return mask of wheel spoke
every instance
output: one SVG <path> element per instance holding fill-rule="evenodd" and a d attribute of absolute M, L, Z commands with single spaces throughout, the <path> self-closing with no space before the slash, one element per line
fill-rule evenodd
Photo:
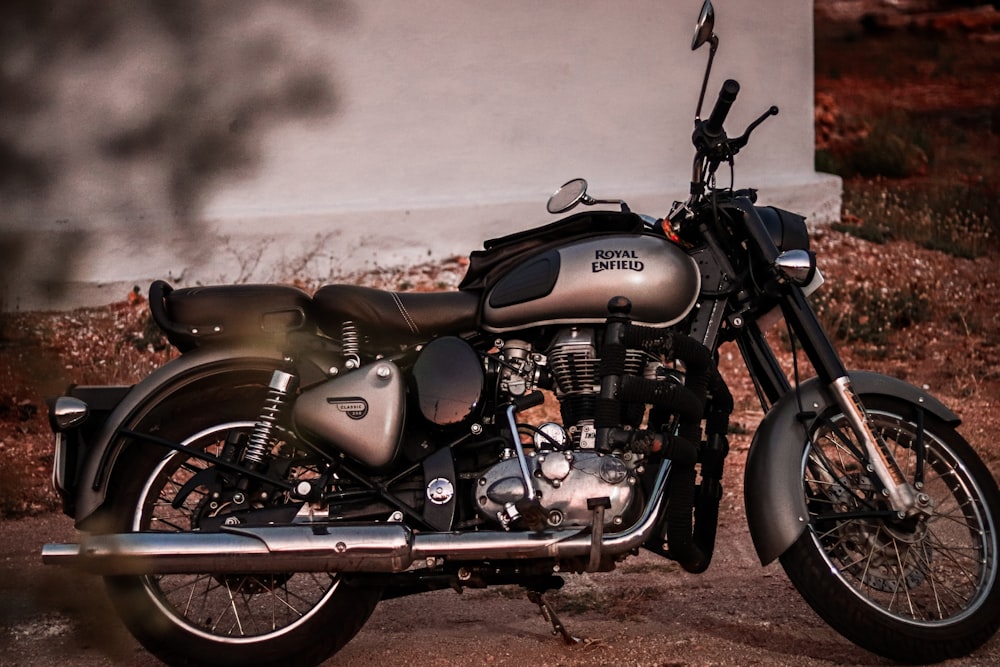
<path fill-rule="evenodd" d="M 330 575 L 320 576 L 314 573 L 253 575 L 239 574 L 220 575 L 204 574 L 149 576 L 143 578 L 150 593 L 158 597 L 179 621 L 196 629 L 219 637 L 250 638 L 281 632 L 308 617 L 310 613 L 329 598 L 337 586 L 337 577 Z M 143 513 L 136 518 L 135 529 L 165 532 L 185 532 L 196 528 L 200 519 L 207 515 L 210 488 L 200 485 L 186 491 L 187 495 L 178 507 L 174 506 L 175 499 L 188 483 L 208 467 L 205 462 L 176 451 L 168 454 L 159 462 L 142 498 L 136 503 Z M 231 426 L 221 426 L 191 439 L 184 444 L 218 454 Z M 289 466 L 286 475 L 288 479 L 319 477 L 320 473 L 307 457 L 299 457 Z M 213 512 L 225 510 L 221 502 Z"/>
<path fill-rule="evenodd" d="M 241 637 L 244 633 L 240 621 L 239 613 L 236 608 L 235 599 L 232 590 L 227 580 L 225 588 L 229 599 L 229 606 L 232 611 L 234 619 L 234 623 L 238 629 Z M 212 629 L 214 630 L 218 627 L 218 622 Z M 219 622 L 223 619 L 220 615 Z"/>
<path fill-rule="evenodd" d="M 910 589 L 905 580 L 905 574 L 907 569 L 901 557 L 898 541 L 892 538 L 891 543 L 897 566 L 896 572 L 895 591 L 902 591 L 905 596 L 906 603 L 911 617 L 917 618 L 917 612 L 914 606 L 914 602 L 911 596 Z"/>

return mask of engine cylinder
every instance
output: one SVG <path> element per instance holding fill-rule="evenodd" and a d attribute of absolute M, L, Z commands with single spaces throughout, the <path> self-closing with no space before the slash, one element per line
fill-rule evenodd
<path fill-rule="evenodd" d="M 578 328 L 563 329 L 557 335 L 548 354 L 549 369 L 556 386 L 556 395 L 560 402 L 563 423 L 572 430 L 574 446 L 593 447 L 590 441 L 600 384 L 599 370 L 601 361 L 597 351 L 595 331 L 590 327 Z M 649 357 L 640 351 L 630 350 L 626 354 L 625 369 L 627 374 L 641 375 L 645 372 Z M 623 416 L 623 421 L 630 422 L 635 420 Z"/>

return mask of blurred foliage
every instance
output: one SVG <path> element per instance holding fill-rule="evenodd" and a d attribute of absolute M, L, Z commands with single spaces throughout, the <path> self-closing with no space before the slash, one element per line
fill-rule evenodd
<path fill-rule="evenodd" d="M 0 228 L 0 284 L 31 277 L 55 289 L 73 276 L 74 260 L 94 225 L 113 225 L 141 241 L 150 224 L 194 227 L 207 198 L 221 185 L 252 173 L 261 161 L 264 138 L 274 126 L 334 112 L 338 105 L 327 62 L 304 46 L 289 26 L 311 25 L 331 32 L 352 20 L 346 0 L 305 0 L 289 4 L 271 0 L 4 0 L 0 5 L 0 198 L 4 203 L 0 220 L 17 221 L 19 230 L 32 230 L 30 223 L 62 226 L 74 230 L 39 253 L 28 236 Z"/>
<path fill-rule="evenodd" d="M 891 333 L 914 325 L 927 320 L 932 314 L 931 303 L 926 293 L 917 285 L 911 285 L 901 289 L 884 287 L 869 283 L 858 284 L 839 283 L 826 286 L 811 297 L 811 301 L 826 330 L 837 339 L 846 343 L 864 343 L 879 351 L 889 344 Z"/>
<path fill-rule="evenodd" d="M 995 211 L 996 197 L 986 186 L 937 182 L 908 186 L 881 179 L 868 182 L 858 181 L 845 183 L 842 221 L 832 226 L 837 229 L 879 244 L 894 240 L 908 240 L 930 249 L 939 250 L 958 257 L 973 258 L 985 255 L 996 248 L 999 229 Z"/>

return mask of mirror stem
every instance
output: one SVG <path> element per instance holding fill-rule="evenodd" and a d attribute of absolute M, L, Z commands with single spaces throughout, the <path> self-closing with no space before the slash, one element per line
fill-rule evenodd
<path fill-rule="evenodd" d="M 709 56 L 701 89 L 697 106 L 695 120 L 698 123 L 701 119 L 701 113 L 712 68 L 714 59 L 719 41 L 717 36 L 713 33 L 709 39 L 710 47 Z"/>

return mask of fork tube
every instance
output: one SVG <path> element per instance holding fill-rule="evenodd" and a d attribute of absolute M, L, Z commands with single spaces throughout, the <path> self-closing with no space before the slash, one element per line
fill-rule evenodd
<path fill-rule="evenodd" d="M 740 331 L 736 341 L 754 384 L 762 408 L 766 413 L 775 402 L 792 389 L 790 383 L 756 321 L 748 321 Z"/>
<path fill-rule="evenodd" d="M 783 313 L 813 365 L 819 379 L 827 388 L 847 418 L 853 432 L 865 448 L 870 472 L 874 473 L 893 509 L 903 516 L 915 507 L 915 489 L 906 480 L 898 464 L 881 437 L 874 431 L 867 413 L 859 397 L 854 390 L 848 373 L 814 311 L 808 303 L 800 288 L 790 285 L 782 302 Z"/>
<path fill-rule="evenodd" d="M 788 285 L 785 297 L 781 302 L 782 312 L 811 362 L 819 378 L 827 387 L 840 378 L 847 377 L 847 372 L 837 352 L 818 319 L 799 287 Z"/>

